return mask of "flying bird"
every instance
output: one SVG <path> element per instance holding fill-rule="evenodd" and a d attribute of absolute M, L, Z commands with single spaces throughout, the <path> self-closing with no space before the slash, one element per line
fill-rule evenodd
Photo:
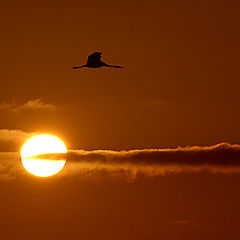
<path fill-rule="evenodd" d="M 94 52 L 94 53 L 88 56 L 87 64 L 80 66 L 73 67 L 73 69 L 77 69 L 85 67 L 91 68 L 108 67 L 118 68 L 122 68 L 121 66 L 111 65 L 107 64 L 102 61 L 101 62 L 101 57 L 102 53 L 100 52 Z"/>

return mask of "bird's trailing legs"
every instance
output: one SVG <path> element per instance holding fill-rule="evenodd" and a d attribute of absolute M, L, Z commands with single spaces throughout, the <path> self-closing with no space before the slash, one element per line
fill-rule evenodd
<path fill-rule="evenodd" d="M 87 65 L 83 65 L 81 66 L 77 66 L 73 67 L 73 69 L 77 69 L 85 67 L 87 67 Z"/>
<path fill-rule="evenodd" d="M 117 68 L 123 68 L 123 67 L 116 65 L 109 65 L 105 63 L 104 62 L 103 66 Z"/>

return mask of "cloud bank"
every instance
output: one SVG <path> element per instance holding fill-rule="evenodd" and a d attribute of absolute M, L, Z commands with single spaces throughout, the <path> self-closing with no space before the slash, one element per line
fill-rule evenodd
<path fill-rule="evenodd" d="M 240 145 L 232 145 L 228 143 L 221 143 L 216 145 L 205 147 L 194 146 L 180 147 L 173 149 L 148 149 L 124 151 L 98 150 L 93 151 L 77 150 L 70 150 L 66 155 L 62 154 L 46 154 L 38 155 L 37 158 L 52 159 L 54 160 L 66 158 L 67 160 L 68 167 L 77 170 L 95 170 L 122 171 L 131 171 L 135 173 L 140 172 L 149 175 L 158 175 L 173 172 L 196 172 L 203 171 L 225 173 L 240 172 Z"/>
<path fill-rule="evenodd" d="M 236 144 L 221 143 L 214 145 L 205 147 L 197 146 L 178 147 L 171 149 L 148 149 L 124 151 L 100 150 L 89 151 L 83 150 L 69 150 L 67 154 L 42 154 L 33 157 L 35 158 L 53 160 L 66 159 L 67 163 L 63 170 L 59 175 L 63 176 L 87 174 L 104 171 L 110 174 L 119 173 L 135 176 L 138 172 L 149 176 L 161 175 L 169 173 L 190 172 L 199 172 L 206 171 L 210 173 L 221 173 L 225 174 L 234 173 L 240 173 L 240 145 Z M 21 165 L 19 152 L 8 150 L 17 146 L 21 146 L 27 138 L 40 133 L 35 132 L 30 133 L 19 130 L 0 129 L 0 178 L 8 176 L 10 178 L 21 174 L 26 174 Z"/>

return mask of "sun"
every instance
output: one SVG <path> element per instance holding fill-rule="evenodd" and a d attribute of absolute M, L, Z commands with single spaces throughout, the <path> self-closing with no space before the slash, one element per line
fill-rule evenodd
<path fill-rule="evenodd" d="M 42 134 L 33 137 L 27 140 L 22 147 L 21 152 L 21 159 L 23 167 L 30 173 L 36 176 L 41 177 L 46 177 L 54 175 L 61 171 L 67 161 L 64 159 L 57 160 L 45 159 L 41 159 L 34 157 L 39 154 L 58 153 L 66 153 L 67 149 L 65 145 L 62 140 L 53 135 L 46 134 Z"/>

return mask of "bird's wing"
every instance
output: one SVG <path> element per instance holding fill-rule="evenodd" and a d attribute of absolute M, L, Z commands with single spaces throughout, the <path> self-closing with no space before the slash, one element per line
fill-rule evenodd
<path fill-rule="evenodd" d="M 94 53 L 88 56 L 88 61 L 86 62 L 91 63 L 97 63 L 101 62 L 101 57 L 102 53 L 100 52 L 94 52 Z"/>

